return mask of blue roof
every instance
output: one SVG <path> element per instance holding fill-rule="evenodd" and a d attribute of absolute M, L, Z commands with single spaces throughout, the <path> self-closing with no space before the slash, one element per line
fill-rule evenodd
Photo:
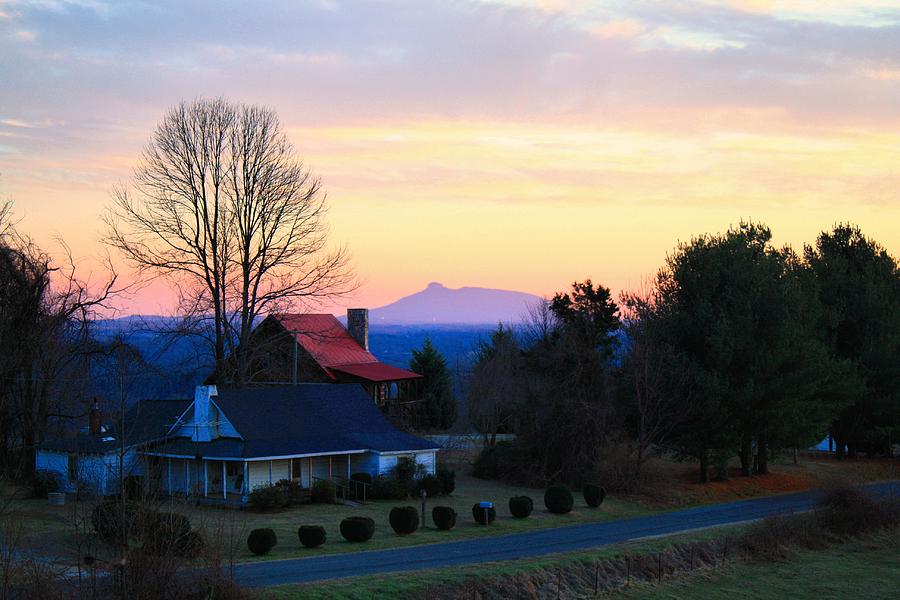
<path fill-rule="evenodd" d="M 359 384 L 327 384 L 302 384 L 291 386 L 230 389 L 219 389 L 213 400 L 240 435 L 242 440 L 217 439 L 207 443 L 192 442 L 183 438 L 171 440 L 153 447 L 151 452 L 188 456 L 204 456 L 224 458 L 254 458 L 362 451 L 393 452 L 407 452 L 439 449 L 434 443 L 396 429 L 381 412 Z"/>

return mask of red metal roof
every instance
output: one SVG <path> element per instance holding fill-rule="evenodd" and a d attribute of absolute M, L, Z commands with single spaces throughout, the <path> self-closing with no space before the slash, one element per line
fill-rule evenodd
<path fill-rule="evenodd" d="M 343 365 L 332 367 L 332 370 L 359 378 L 374 382 L 397 381 L 402 380 L 419 379 L 423 377 L 416 373 L 381 363 L 377 362 L 375 363 L 363 363 Z"/>
<path fill-rule="evenodd" d="M 330 314 L 277 314 L 273 316 L 285 330 L 293 333 L 298 344 L 302 347 L 334 378 L 332 371 L 337 371 L 374 382 L 392 381 L 419 378 L 418 374 L 381 363 L 375 356 L 361 347 L 341 324 L 336 317 Z"/>

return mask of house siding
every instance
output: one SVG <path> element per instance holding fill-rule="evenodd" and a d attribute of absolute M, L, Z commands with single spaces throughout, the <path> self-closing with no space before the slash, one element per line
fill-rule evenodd
<path fill-rule="evenodd" d="M 269 465 L 268 461 L 253 461 L 248 463 L 249 475 L 249 488 L 251 491 L 259 487 L 263 487 L 269 485 L 270 481 L 269 476 Z"/>

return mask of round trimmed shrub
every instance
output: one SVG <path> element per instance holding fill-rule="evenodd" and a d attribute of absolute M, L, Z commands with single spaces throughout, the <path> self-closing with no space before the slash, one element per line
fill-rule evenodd
<path fill-rule="evenodd" d="M 299 540 L 304 547 L 309 548 L 316 548 L 321 546 L 326 542 L 327 536 L 324 527 L 318 526 L 301 526 L 298 530 L 298 534 Z"/>
<path fill-rule="evenodd" d="M 394 507 L 389 514 L 389 523 L 393 530 L 399 535 L 408 535 L 413 533 L 418 529 L 419 523 L 419 515 L 417 510 L 411 506 L 405 506 L 403 507 Z"/>
<path fill-rule="evenodd" d="M 374 520 L 368 517 L 356 516 L 352 516 L 341 521 L 340 526 L 341 535 L 349 542 L 364 542 L 370 539 L 374 535 L 375 525 Z"/>
<path fill-rule="evenodd" d="M 533 512 L 533 500 L 527 496 L 517 496 L 509 499 L 509 510 L 513 517 L 520 519 L 526 518 Z"/>
<path fill-rule="evenodd" d="M 544 497 L 544 502 L 547 509 L 554 514 L 565 514 L 571 512 L 574 504 L 574 499 L 570 490 L 565 485 L 552 485 L 546 489 Z"/>
<path fill-rule="evenodd" d="M 251 531 L 248 537 L 247 543 L 250 551 L 257 555 L 266 555 L 271 549 L 277 545 L 277 537 L 274 531 L 269 528 L 262 528 Z"/>
<path fill-rule="evenodd" d="M 481 507 L 478 503 L 474 504 L 472 509 L 473 519 L 478 523 L 484 525 L 489 524 L 495 520 L 496 516 L 496 511 L 494 507 L 487 509 L 487 523 L 485 523 L 485 509 Z"/>
<path fill-rule="evenodd" d="M 452 507 L 446 506 L 435 506 L 432 511 L 432 518 L 437 528 L 441 530 L 451 530 L 456 524 L 458 515 Z"/>
<path fill-rule="evenodd" d="M 436 475 L 428 475 L 416 481 L 416 493 L 420 495 L 421 490 L 425 490 L 429 498 L 436 497 L 443 493 L 444 486 L 442 481 Z"/>
<path fill-rule="evenodd" d="M 448 495 L 452 494 L 455 489 L 455 471 L 441 467 L 437 472 L 437 477 L 441 480 L 443 489 L 441 494 Z"/>
<path fill-rule="evenodd" d="M 588 484 L 583 485 L 583 494 L 586 504 L 590 507 L 599 507 L 605 499 L 606 492 L 602 487 L 596 484 Z"/>

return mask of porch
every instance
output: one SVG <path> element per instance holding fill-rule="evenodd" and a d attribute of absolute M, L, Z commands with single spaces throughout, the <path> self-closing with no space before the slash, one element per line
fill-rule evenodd
<path fill-rule="evenodd" d="M 353 487 L 349 482 L 351 474 L 359 471 L 372 472 L 373 466 L 377 473 L 377 458 L 367 453 L 324 454 L 266 459 L 247 459 L 191 458 L 175 456 L 147 456 L 149 464 L 149 485 L 169 496 L 181 496 L 206 503 L 229 504 L 241 504 L 246 503 L 253 489 L 275 484 L 282 480 L 289 480 L 308 491 L 317 480 L 331 480 L 337 486 L 346 490 Z"/>

